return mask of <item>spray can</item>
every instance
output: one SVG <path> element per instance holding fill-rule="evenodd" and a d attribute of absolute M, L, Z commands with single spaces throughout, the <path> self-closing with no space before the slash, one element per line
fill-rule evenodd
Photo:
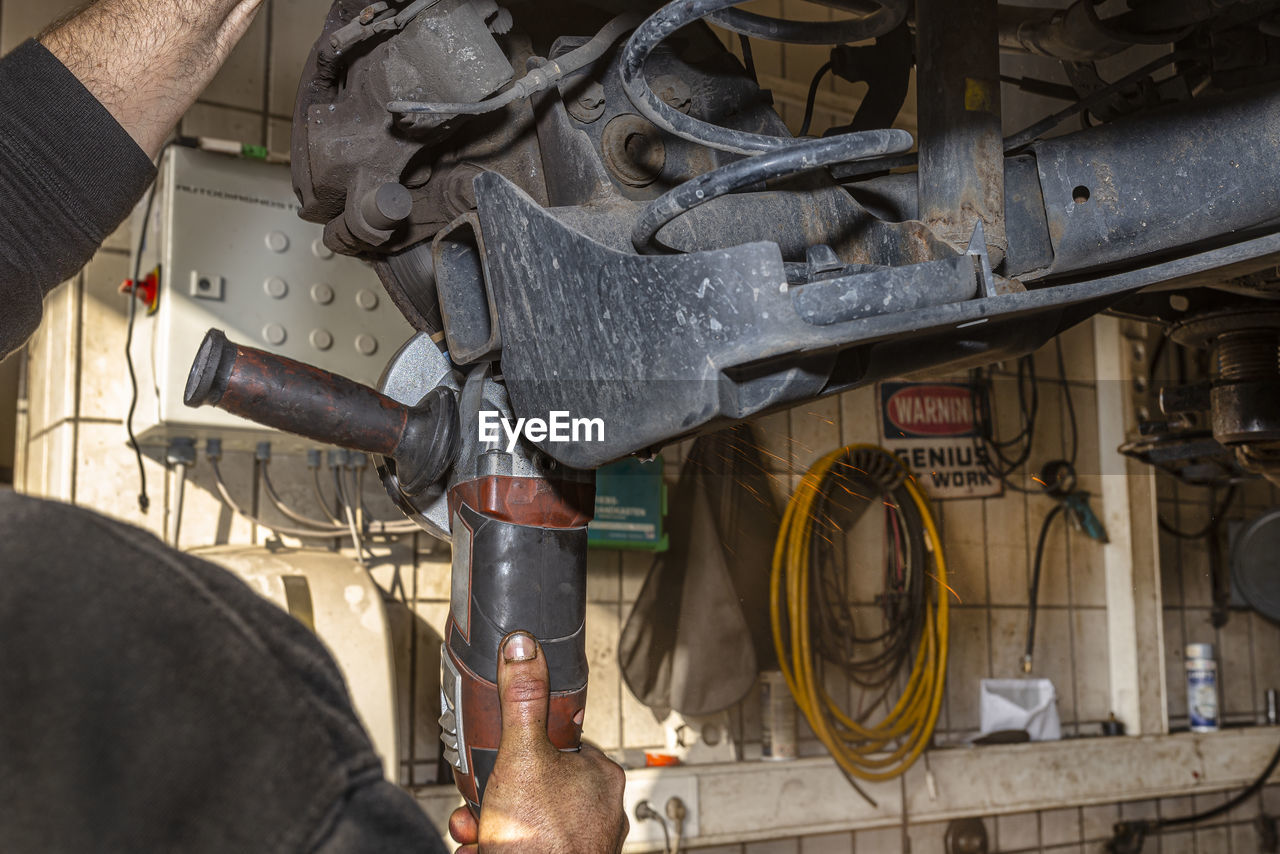
<path fill-rule="evenodd" d="M 761 672 L 762 759 L 776 761 L 796 759 L 797 754 L 797 709 L 783 674 L 778 670 Z"/>
<path fill-rule="evenodd" d="M 1187 644 L 1185 651 L 1185 667 L 1187 687 L 1187 702 L 1191 732 L 1214 732 L 1220 728 L 1218 689 L 1218 672 L 1212 644 L 1204 643 Z"/>

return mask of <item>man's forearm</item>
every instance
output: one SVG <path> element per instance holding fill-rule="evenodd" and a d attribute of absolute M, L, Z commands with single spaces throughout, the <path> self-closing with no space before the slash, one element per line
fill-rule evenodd
<path fill-rule="evenodd" d="M 174 125 L 212 78 L 252 21 L 263 0 L 100 0 L 46 31 L 39 40 L 65 65 L 106 108 L 147 154 L 154 158 Z"/>

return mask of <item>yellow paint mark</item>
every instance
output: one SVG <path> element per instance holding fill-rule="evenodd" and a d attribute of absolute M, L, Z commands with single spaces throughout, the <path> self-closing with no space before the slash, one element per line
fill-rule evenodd
<path fill-rule="evenodd" d="M 994 112 L 993 105 L 993 94 L 991 85 L 986 81 L 970 78 L 965 78 L 965 110 L 973 112 Z"/>

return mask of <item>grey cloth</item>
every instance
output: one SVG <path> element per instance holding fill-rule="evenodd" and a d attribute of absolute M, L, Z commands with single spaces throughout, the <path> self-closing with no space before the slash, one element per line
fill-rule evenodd
<path fill-rule="evenodd" d="M 223 569 L 167 548 L 148 533 L 85 510 L 0 491 L 0 851 L 26 854 L 314 852 L 318 854 L 447 851 L 439 836 L 409 795 L 386 780 L 332 657 L 313 634 Z M 122 220 L 155 174 L 151 162 L 112 117 L 46 49 L 30 41 L 0 61 L 0 357 L 20 345 L 39 323 L 44 293 L 74 273 Z"/>
<path fill-rule="evenodd" d="M 771 560 L 780 520 L 767 473 L 749 426 L 740 426 L 695 439 L 676 487 L 669 514 L 670 550 L 656 558 L 620 634 L 618 657 L 623 677 L 633 694 L 663 719 L 671 709 L 689 716 L 707 715 L 726 709 L 741 700 L 755 683 L 758 670 L 776 667 L 768 603 Z"/>
<path fill-rule="evenodd" d="M 154 165 L 124 129 L 63 64 L 38 42 L 28 41 L 0 60 L 0 291 L 4 298 L 0 311 L 0 360 L 23 344 L 39 324 L 44 296 L 55 286 L 75 274 L 125 218 L 155 175 Z"/>

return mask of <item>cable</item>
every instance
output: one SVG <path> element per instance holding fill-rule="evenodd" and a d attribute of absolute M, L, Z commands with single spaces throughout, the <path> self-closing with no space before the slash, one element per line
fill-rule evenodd
<path fill-rule="evenodd" d="M 1229 812 L 1260 791 L 1280 763 L 1280 746 L 1278 746 L 1267 765 L 1256 779 L 1231 799 L 1202 812 L 1180 817 L 1118 822 L 1115 826 L 1112 838 L 1107 843 L 1106 850 L 1115 854 L 1139 854 L 1146 836 L 1159 833 L 1166 828 L 1198 823 Z"/>
<path fill-rule="evenodd" d="M 125 423 L 127 435 L 135 455 L 139 476 L 139 492 L 137 498 L 139 509 L 144 514 L 148 512 L 150 501 L 147 491 L 146 473 L 142 455 L 133 428 L 133 419 L 136 412 L 139 394 L 136 371 L 131 350 L 136 319 L 137 295 L 132 289 L 128 294 L 129 302 L 125 347 L 125 358 L 131 389 L 131 395 Z M 149 188 L 139 231 L 136 254 L 134 260 L 132 281 L 136 290 L 141 276 L 142 257 L 146 244 L 146 238 L 159 181 L 158 175 Z M 164 143 L 156 161 L 162 165 L 165 153 L 177 140 L 171 140 Z"/>
<path fill-rule="evenodd" d="M 401 100 L 389 102 L 385 107 L 389 112 L 402 114 L 482 115 L 499 110 L 518 100 L 525 99 L 554 85 L 566 76 L 598 60 L 617 41 L 641 22 L 642 16 L 635 13 L 625 13 L 610 20 L 590 41 L 558 58 L 535 68 L 506 90 L 491 98 L 480 102 L 452 103 L 436 103 Z"/>
<path fill-rule="evenodd" d="M 261 468 L 261 481 L 270 503 L 283 515 L 294 522 L 323 531 L 332 530 L 335 523 L 314 519 L 296 511 L 285 504 L 274 487 L 269 474 L 269 461 L 263 461 Z"/>
<path fill-rule="evenodd" d="M 680 29 L 714 13 L 728 9 L 743 0 L 677 0 L 660 8 L 638 26 L 622 50 L 620 62 L 620 73 L 625 93 L 638 112 L 661 129 L 673 135 L 717 150 L 746 155 L 789 148 L 797 144 L 793 138 L 751 133 L 713 125 L 680 112 L 664 102 L 648 85 L 644 76 L 644 66 L 648 57 L 661 42 Z M 905 14 L 905 0 L 879 0 L 881 9 L 893 12 L 878 17 L 874 14 L 862 20 L 866 25 L 866 31 L 853 40 L 878 36 L 890 31 L 901 21 L 897 7 Z M 781 26 L 759 37 L 786 41 L 794 35 Z M 837 28 L 827 22 L 816 27 L 829 36 L 839 35 Z M 912 147 L 909 140 L 905 147 L 894 146 L 889 153 L 899 153 Z M 715 19 L 719 24 L 735 31 L 740 31 L 723 20 Z M 741 19 L 730 15 L 730 21 Z M 769 26 L 783 23 L 774 21 Z"/>
<path fill-rule="evenodd" d="M 781 669 L 799 707 L 846 777 L 853 780 L 880 781 L 893 779 L 905 772 L 928 746 L 936 724 L 944 693 L 948 647 L 948 609 L 946 571 L 942 542 L 925 495 L 907 467 L 890 453 L 873 445 L 851 445 L 826 454 L 805 475 L 787 506 L 776 545 L 770 582 L 772 629 Z M 813 644 L 811 557 L 816 541 L 824 536 L 816 508 L 830 479 L 868 468 L 857 463 L 865 458 L 896 473 L 922 524 L 927 553 L 934 567 L 936 603 L 927 594 L 924 598 L 924 614 L 915 639 L 913 665 L 901 696 L 880 722 L 869 727 L 847 715 L 822 687 L 820 661 Z"/>
<path fill-rule="evenodd" d="M 1059 383 L 1064 395 L 1064 401 L 1067 412 L 1071 436 L 1067 458 L 1070 466 L 1074 467 L 1077 461 L 1078 445 L 1078 428 L 1075 410 L 1070 388 L 1067 380 L 1061 336 L 1056 336 L 1055 339 L 1057 367 L 1059 375 Z"/>
<path fill-rule="evenodd" d="M 208 457 L 214 477 L 215 487 L 223 503 L 234 513 L 254 524 L 277 533 L 302 538 L 326 538 L 336 536 L 346 537 L 352 535 L 348 526 L 336 526 L 321 528 L 298 528 L 276 524 L 265 520 L 247 511 L 231 496 L 220 471 L 218 460 L 213 457 Z M 420 529 L 415 526 L 414 530 L 393 528 L 386 523 L 378 523 L 377 527 L 371 532 L 378 535 L 393 536 L 398 534 L 413 533 Z"/>
<path fill-rule="evenodd" d="M 803 137 L 808 136 L 815 110 L 817 94 L 824 78 L 832 69 L 833 65 L 831 61 L 827 61 L 814 75 L 811 81 L 806 100 L 805 113 L 797 136 Z"/>
<path fill-rule="evenodd" d="M 1029 596 L 1027 630 L 1022 666 L 1024 673 L 1031 673 L 1032 665 L 1038 605 L 1038 591 L 1040 582 L 1043 554 L 1049 529 L 1054 519 L 1065 510 L 1066 504 L 1059 502 L 1047 513 L 1042 523 L 1037 541 Z"/>
<path fill-rule="evenodd" d="M 316 466 L 312 468 L 313 474 L 313 485 L 315 497 L 320 508 L 331 524 L 340 526 L 342 523 L 334 513 L 329 508 L 329 504 L 326 497 L 323 493 L 320 478 L 320 468 Z"/>
<path fill-rule="evenodd" d="M 692 209 L 739 189 L 773 179 L 886 152 L 905 150 L 912 144 L 911 136 L 904 131 L 891 129 L 858 132 L 819 139 L 791 140 L 787 147 L 735 161 L 686 181 L 646 205 L 634 226 L 631 237 L 633 245 L 640 254 L 656 254 L 666 250 L 656 239 L 659 231 L 669 222 Z"/>
<path fill-rule="evenodd" d="M 1222 501 L 1212 509 L 1209 521 L 1201 528 L 1195 531 L 1187 532 L 1179 529 L 1158 515 L 1157 520 L 1160 530 L 1178 539 L 1191 540 L 1203 539 L 1209 536 L 1221 523 L 1222 517 L 1233 502 L 1237 493 L 1237 487 L 1233 484 L 1227 491 Z"/>
<path fill-rule="evenodd" d="M 753 51 L 750 40 L 747 36 L 739 34 L 738 37 L 743 57 L 744 68 L 754 83 L 759 87 L 759 81 L 754 60 Z"/>
<path fill-rule="evenodd" d="M 737 34 L 766 40 L 798 44 L 827 45 L 845 44 L 874 38 L 895 28 L 906 18 L 908 0 L 871 0 L 866 5 L 872 7 L 864 16 L 835 21 L 814 22 L 777 19 L 735 9 L 726 9 L 707 15 L 712 22 Z M 744 0 L 735 0 L 726 6 L 736 5 Z"/>
<path fill-rule="evenodd" d="M 1118 91 L 1148 77 L 1156 71 L 1168 65 L 1178 62 L 1196 55 L 1197 51 L 1178 50 L 1148 63 L 1117 81 L 1088 94 L 1075 103 L 1057 112 L 1006 138 L 1004 142 L 1004 152 L 1008 154 L 1033 142 L 1071 116 L 1089 109 L 1105 101 Z"/>
<path fill-rule="evenodd" d="M 175 549 L 179 549 L 179 542 L 182 520 L 185 486 L 187 475 L 187 463 L 177 461 L 174 465 L 176 479 L 174 519 L 172 525 L 172 531 L 170 539 L 170 546 Z"/>

